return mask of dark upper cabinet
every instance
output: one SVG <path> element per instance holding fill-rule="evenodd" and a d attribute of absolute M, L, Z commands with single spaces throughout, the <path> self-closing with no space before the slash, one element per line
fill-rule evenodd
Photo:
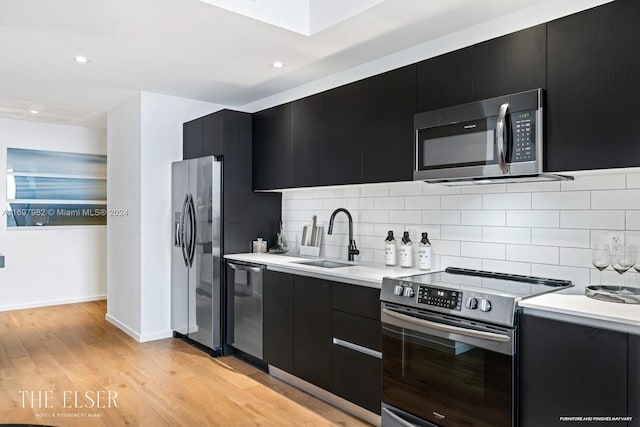
<path fill-rule="evenodd" d="M 183 124 L 183 160 L 198 158 L 203 156 L 203 122 L 200 118 Z"/>
<path fill-rule="evenodd" d="M 627 334 L 599 329 L 527 315 L 523 315 L 520 322 L 519 359 L 519 427 L 558 426 L 567 425 L 559 417 L 579 415 L 627 416 Z M 594 422 L 588 425 L 601 426 L 612 424 Z"/>
<path fill-rule="evenodd" d="M 546 24 L 543 24 L 480 43 L 473 46 L 473 100 L 480 100 L 533 89 L 546 87 Z"/>
<path fill-rule="evenodd" d="M 637 43 L 640 38 L 640 2 L 633 0 L 619 0 L 547 23 L 547 131 L 545 159 L 546 170 L 554 171 L 640 166 L 640 129 L 637 125 L 637 103 L 640 98 L 640 85 L 638 81 L 640 66 Z"/>
<path fill-rule="evenodd" d="M 294 373 L 293 333 L 294 329 L 294 275 L 287 274 L 265 270 L 263 276 L 263 361 L 290 373 Z"/>
<path fill-rule="evenodd" d="M 331 357 L 332 347 L 331 308 L 331 283 L 324 280 L 301 276 L 295 276 L 294 321 L 294 375 L 327 390 L 331 389 Z"/>
<path fill-rule="evenodd" d="M 292 176 L 292 146 L 291 123 L 291 104 L 284 104 L 279 106 L 258 112 L 253 114 L 253 188 L 258 190 L 288 188 L 293 187 Z"/>
<path fill-rule="evenodd" d="M 325 145 L 323 115 L 324 117 L 324 98 L 322 94 L 318 94 L 295 101 L 291 103 L 292 131 L 292 150 L 293 187 L 320 185 L 326 166 L 324 153 L 328 150 Z"/>
<path fill-rule="evenodd" d="M 473 69 L 472 65 L 474 54 L 473 47 L 468 47 L 417 63 L 417 112 L 422 112 L 466 103 L 473 100 Z"/>
<path fill-rule="evenodd" d="M 362 182 L 362 132 L 363 128 L 362 115 L 362 82 L 357 82 L 333 89 L 324 93 L 324 144 L 318 156 L 322 169 L 318 175 L 317 185 L 356 184 Z"/>
<path fill-rule="evenodd" d="M 411 65 L 374 76 L 363 80 L 363 107 L 362 174 L 364 183 L 401 181 L 412 180 L 413 176 L 413 116 L 416 111 L 416 65 Z"/>
<path fill-rule="evenodd" d="M 230 114 L 225 114 L 225 110 L 223 112 L 211 114 L 202 118 L 203 136 L 203 144 L 202 155 L 207 156 L 211 155 L 216 156 L 220 156 L 224 154 L 225 123 L 225 119 L 229 119 Z M 249 139 L 251 123 L 247 127 L 246 132 L 249 132 Z"/>

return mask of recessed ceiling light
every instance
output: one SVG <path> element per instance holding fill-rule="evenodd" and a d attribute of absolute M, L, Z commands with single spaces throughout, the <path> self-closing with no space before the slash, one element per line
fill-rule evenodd
<path fill-rule="evenodd" d="M 270 65 L 274 68 L 282 68 L 286 65 L 283 62 L 279 61 L 275 61 Z"/>
<path fill-rule="evenodd" d="M 85 64 L 91 61 L 86 57 L 84 56 L 75 56 L 74 59 L 74 61 L 78 63 Z"/>
<path fill-rule="evenodd" d="M 39 112 L 40 111 L 36 110 L 33 109 L 29 111 L 30 113 L 36 115 L 34 114 L 39 114 Z"/>

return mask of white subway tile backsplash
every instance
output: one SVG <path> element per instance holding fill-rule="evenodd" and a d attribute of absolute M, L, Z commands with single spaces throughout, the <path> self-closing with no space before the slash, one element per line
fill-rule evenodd
<path fill-rule="evenodd" d="M 615 211 L 604 211 L 578 210 L 574 211 L 569 210 L 560 212 L 560 228 L 573 228 L 594 229 L 594 228 L 618 230 L 624 230 L 625 226 L 625 213 L 623 210 Z"/>
<path fill-rule="evenodd" d="M 640 188 L 640 173 L 631 173 L 626 175 L 626 188 Z"/>
<path fill-rule="evenodd" d="M 370 185 L 361 187 L 360 191 L 361 197 L 384 197 L 389 196 L 389 185 Z"/>
<path fill-rule="evenodd" d="M 482 209 L 482 195 L 442 195 L 441 198 L 441 205 L 442 209 Z"/>
<path fill-rule="evenodd" d="M 532 210 L 516 210 L 512 211 L 507 211 L 506 220 L 507 226 L 536 227 L 559 227 L 560 221 L 560 213 L 556 210 L 542 210 L 538 211 Z"/>
<path fill-rule="evenodd" d="M 474 225 L 497 226 L 504 226 L 506 215 L 504 210 L 465 210 L 461 212 L 461 225 Z"/>
<path fill-rule="evenodd" d="M 591 196 L 591 209 L 640 209 L 640 190 L 611 190 L 607 191 L 592 191 Z"/>
<path fill-rule="evenodd" d="M 539 193 L 532 193 L 532 209 L 590 209 L 590 193 L 587 191 L 578 191 L 572 192 L 565 191 L 561 192 Z"/>
<path fill-rule="evenodd" d="M 425 210 L 422 214 L 423 216 L 422 223 L 425 224 L 458 225 L 460 225 L 461 221 L 461 211 L 457 210 Z"/>
<path fill-rule="evenodd" d="M 420 182 L 409 182 L 407 183 L 393 184 L 389 186 L 389 190 L 390 196 L 415 196 L 422 195 L 423 187 L 424 183 Z"/>
<path fill-rule="evenodd" d="M 320 255 L 335 258 L 347 258 L 348 226 L 346 215 L 336 216 L 333 236 L 326 233 L 331 212 L 341 206 L 350 210 L 354 221 L 354 237 L 362 253 L 356 260 L 384 265 L 384 240 L 389 230 L 393 230 L 398 245 L 405 230 L 409 231 L 416 250 L 422 232 L 428 232 L 433 248 L 433 269 L 452 266 L 571 279 L 582 291 L 585 284 L 599 282 L 599 274 L 591 265 L 591 246 L 596 243 L 609 243 L 612 233 L 621 234 L 626 243 L 640 245 L 640 173 L 613 173 L 578 175 L 575 181 L 459 187 L 448 187 L 415 182 L 345 186 L 284 191 L 282 197 L 284 231 L 293 255 L 299 246 L 303 227 L 310 224 L 313 215 L 318 215 L 318 224 L 325 227 Z M 618 273 L 604 271 L 604 283 L 618 283 Z M 630 283 L 639 275 L 627 274 L 625 280 Z"/>
<path fill-rule="evenodd" d="M 590 247 L 590 230 L 572 229 L 542 228 L 533 228 L 531 231 L 531 243 L 535 245 L 567 247 L 586 248 Z"/>
<path fill-rule="evenodd" d="M 626 229 L 629 230 L 640 230 L 640 210 L 630 210 L 626 211 Z"/>
<path fill-rule="evenodd" d="M 559 264 L 559 248 L 540 246 L 518 245 L 506 245 L 506 260 L 513 261 L 518 261 L 535 263 L 554 264 Z"/>
<path fill-rule="evenodd" d="M 441 240 L 434 240 L 430 239 L 432 246 L 432 253 L 434 254 L 443 255 L 460 256 L 461 252 L 461 242 L 457 241 Z"/>
<path fill-rule="evenodd" d="M 447 256 L 440 256 L 440 269 L 444 269 L 448 267 L 456 267 L 474 269 L 478 270 L 482 268 L 482 260 L 477 258 L 470 258 Z"/>
<path fill-rule="evenodd" d="M 482 265 L 482 269 L 488 271 L 493 271 L 505 273 L 525 275 L 530 275 L 531 268 L 529 263 L 495 260 L 487 259 L 483 259 Z"/>
<path fill-rule="evenodd" d="M 373 199 L 374 205 L 373 209 L 378 210 L 388 210 L 395 209 L 397 210 L 405 208 L 405 197 L 378 197 Z"/>
<path fill-rule="evenodd" d="M 521 193 L 525 192 L 560 191 L 560 182 L 554 181 L 556 182 L 541 182 L 519 183 L 507 184 L 507 192 L 517 192 Z"/>
<path fill-rule="evenodd" d="M 507 184 L 487 184 L 483 185 L 467 186 L 461 187 L 461 194 L 472 194 L 493 193 L 503 193 L 507 191 Z"/>
<path fill-rule="evenodd" d="M 376 211 L 364 210 L 360 212 L 360 218 L 362 222 L 373 223 L 389 223 L 389 211 Z"/>
<path fill-rule="evenodd" d="M 422 222 L 422 211 L 401 211 L 395 210 L 393 211 L 389 211 L 389 223 L 402 224 L 418 224 Z"/>
<path fill-rule="evenodd" d="M 625 189 L 625 174 L 616 174 L 614 175 L 599 175 L 575 176 L 574 181 L 563 181 L 561 184 L 562 191 L 589 190 L 614 189 Z"/>
<path fill-rule="evenodd" d="M 565 266 L 569 266 L 587 268 L 592 268 L 591 257 L 591 249 L 562 248 L 560 248 L 560 264 Z"/>
<path fill-rule="evenodd" d="M 484 226 L 482 234 L 482 241 L 486 242 L 520 244 L 527 244 L 531 243 L 531 229 L 527 228 L 507 227 L 488 227 Z"/>
<path fill-rule="evenodd" d="M 470 241 L 482 241 L 482 227 L 474 226 L 446 226 L 444 224 L 441 228 L 441 239 L 447 240 Z"/>
<path fill-rule="evenodd" d="M 482 207 L 485 209 L 531 209 L 531 193 L 504 193 L 500 194 L 483 194 Z"/>
<path fill-rule="evenodd" d="M 505 244 L 487 243 L 463 242 L 461 244 L 461 254 L 463 257 L 484 258 L 490 259 L 505 260 Z"/>
<path fill-rule="evenodd" d="M 430 209 L 440 209 L 440 196 L 414 196 L 410 197 L 405 197 L 405 209 L 410 210 L 421 209 L 419 210 Z"/>

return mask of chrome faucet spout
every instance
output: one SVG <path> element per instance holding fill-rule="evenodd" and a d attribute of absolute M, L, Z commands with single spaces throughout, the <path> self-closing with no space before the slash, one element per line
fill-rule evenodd
<path fill-rule="evenodd" d="M 343 208 L 337 208 L 331 215 L 329 223 L 328 233 L 330 236 L 333 232 L 333 228 L 335 216 L 339 213 L 342 212 L 346 214 L 348 219 L 349 233 L 348 258 L 349 261 L 354 261 L 354 255 L 359 255 L 359 251 L 353 238 L 353 222 L 352 217 L 350 213 L 347 209 Z"/>

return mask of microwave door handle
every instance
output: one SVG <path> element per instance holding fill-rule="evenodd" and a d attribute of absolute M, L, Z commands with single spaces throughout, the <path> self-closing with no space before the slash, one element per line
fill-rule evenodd
<path fill-rule="evenodd" d="M 508 113 L 509 103 L 503 103 L 500 108 L 496 124 L 495 142 L 497 150 L 497 158 L 499 167 L 503 174 L 508 174 L 509 172 L 508 167 L 506 163 L 505 144 L 506 126 L 506 117 Z"/>

